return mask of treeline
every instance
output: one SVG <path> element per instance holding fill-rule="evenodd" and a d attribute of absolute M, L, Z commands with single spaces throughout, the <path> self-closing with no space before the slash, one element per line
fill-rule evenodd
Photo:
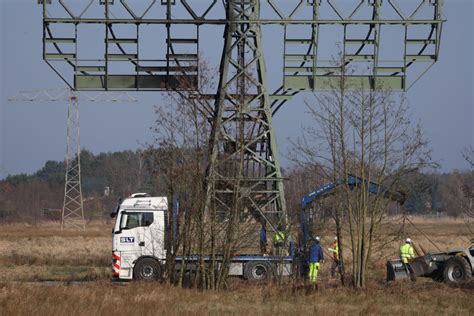
<path fill-rule="evenodd" d="M 81 152 L 82 185 L 85 215 L 89 219 L 106 218 L 117 201 L 119 197 L 127 196 L 134 192 L 147 192 L 151 194 L 166 195 L 167 189 L 162 179 L 166 172 L 155 158 L 161 156 L 156 149 L 94 154 L 86 150 Z M 40 220 L 49 216 L 46 210 L 60 210 L 63 204 L 65 163 L 61 161 L 47 161 L 43 167 L 33 174 L 22 174 L 9 176 L 0 182 L 0 220 L 5 221 L 18 220 L 29 221 Z M 456 217 L 462 215 L 469 202 L 466 198 L 474 186 L 474 173 L 470 171 L 454 171 L 449 173 L 414 173 L 404 178 L 401 187 L 407 198 L 403 211 L 416 215 L 429 215 L 433 216 L 446 215 Z M 285 170 L 287 204 L 291 214 L 298 210 L 301 197 L 325 183 L 323 172 L 316 167 L 305 169 L 296 167 Z"/>
<path fill-rule="evenodd" d="M 133 192 L 143 191 L 155 194 L 160 194 L 159 179 L 151 175 L 151 166 L 148 160 L 151 154 L 149 150 L 126 151 L 107 153 L 102 153 L 95 155 L 89 151 L 83 149 L 81 156 L 82 189 L 84 202 L 84 211 L 87 219 L 106 218 L 120 197 L 126 196 Z M 34 221 L 44 219 L 58 219 L 58 212 L 62 209 L 64 193 L 65 171 L 65 161 L 47 161 L 41 169 L 32 174 L 22 174 L 9 176 L 0 182 L 0 220 L 7 221 L 17 220 L 26 221 Z"/>

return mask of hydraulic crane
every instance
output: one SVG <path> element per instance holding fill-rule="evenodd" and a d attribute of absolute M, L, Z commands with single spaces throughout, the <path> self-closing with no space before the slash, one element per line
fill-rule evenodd
<path fill-rule="evenodd" d="M 309 205 L 319 199 L 325 198 L 334 194 L 337 188 L 343 185 L 347 185 L 351 188 L 365 186 L 369 193 L 383 195 L 384 197 L 403 205 L 406 199 L 406 196 L 404 192 L 396 191 L 392 191 L 381 185 L 371 181 L 350 174 L 344 179 L 337 179 L 335 182 L 331 181 L 307 194 L 301 199 L 300 220 L 301 241 L 301 245 L 300 249 L 305 252 L 306 246 L 310 238 L 310 231 L 308 227 L 308 222 L 306 216 L 306 211 Z"/>

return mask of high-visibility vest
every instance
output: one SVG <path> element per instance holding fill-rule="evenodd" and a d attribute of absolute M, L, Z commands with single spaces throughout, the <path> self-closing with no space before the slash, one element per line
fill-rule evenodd
<path fill-rule="evenodd" d="M 339 260 L 339 255 L 338 257 L 339 251 L 338 243 L 339 242 L 335 241 L 332 246 L 334 251 L 333 252 L 333 256 L 334 260 Z"/>
<path fill-rule="evenodd" d="M 408 263 L 408 260 L 414 257 L 414 251 L 412 246 L 410 245 L 412 244 L 405 243 L 404 245 L 400 247 L 400 258 L 403 262 L 404 263 Z"/>
<path fill-rule="evenodd" d="M 285 233 L 283 232 L 277 232 L 274 236 L 273 240 L 275 244 L 282 244 L 284 241 L 285 237 Z"/>

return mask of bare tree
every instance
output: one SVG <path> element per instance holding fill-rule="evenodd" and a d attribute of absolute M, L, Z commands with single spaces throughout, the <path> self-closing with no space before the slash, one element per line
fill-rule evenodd
<path fill-rule="evenodd" d="M 295 159 L 302 164 L 310 164 L 324 166 L 327 179 L 334 181 L 345 180 L 334 201 L 333 212 L 339 244 L 341 263 L 344 246 L 343 230 L 349 231 L 349 245 L 352 262 L 352 280 L 355 287 L 365 287 L 368 266 L 374 251 L 383 245 L 387 239 L 380 228 L 384 222 L 388 204 L 383 193 L 372 195 L 365 184 L 353 189 L 347 185 L 348 176 L 353 173 L 366 181 L 383 184 L 387 191 L 397 189 L 400 179 L 410 172 L 433 166 L 427 142 L 423 136 L 420 126 L 413 126 L 409 118 L 408 108 L 403 95 L 377 86 L 370 88 L 348 81 L 346 75 L 351 71 L 343 60 L 336 63 L 340 70 L 339 78 L 332 81 L 330 91 L 315 95 L 314 101 L 306 102 L 308 112 L 314 120 L 315 124 L 304 129 L 303 135 L 293 143 L 299 157 Z M 343 280 L 345 272 L 343 268 L 341 275 Z"/>
<path fill-rule="evenodd" d="M 154 171 L 157 186 L 164 186 L 166 196 L 179 198 L 181 211 L 178 218 L 170 217 L 170 227 L 179 226 L 176 243 L 168 246 L 168 280 L 182 286 L 187 273 L 184 264 L 181 267 L 178 277 L 174 280 L 174 264 L 176 254 L 187 258 L 197 256 L 199 262 L 197 271 L 193 271 L 190 281 L 195 286 L 212 289 L 224 286 L 228 274 L 231 257 L 237 250 L 249 247 L 249 240 L 255 241 L 255 228 L 245 222 L 245 206 L 239 189 L 232 199 L 233 210 L 225 216 L 216 213 L 216 209 L 212 208 L 205 214 L 207 170 L 208 165 L 210 129 L 214 113 L 214 99 L 209 97 L 215 90 L 215 70 L 202 63 L 199 67 L 199 92 L 192 89 L 183 89 L 169 93 L 165 103 L 156 106 L 156 123 L 152 129 L 155 137 L 150 149 L 150 165 Z M 238 161 L 230 161 L 229 166 L 230 172 L 243 172 L 239 169 L 243 165 L 242 158 Z M 187 82 L 181 82 L 180 87 L 186 87 Z M 170 229 L 168 239 L 173 240 Z"/>
<path fill-rule="evenodd" d="M 180 82 L 180 91 L 173 91 L 168 94 L 165 102 L 156 106 L 155 109 L 157 118 L 152 130 L 154 134 L 154 140 L 149 149 L 149 163 L 155 175 L 155 186 L 163 188 L 167 196 L 179 199 L 180 209 L 178 218 L 170 214 L 169 221 L 169 227 L 178 227 L 177 236 L 173 236 L 172 228 L 167 231 L 169 241 L 176 237 L 175 244 L 167 244 L 168 280 L 174 282 L 181 286 L 186 272 L 183 264 L 177 279 L 174 278 L 174 264 L 176 255 L 181 255 L 186 258 L 193 254 L 199 254 L 199 271 L 195 271 L 193 284 L 206 287 L 207 270 L 203 258 L 208 246 L 209 226 L 203 213 L 205 200 L 204 186 L 209 136 L 209 124 L 212 113 L 212 100 L 203 95 L 213 88 L 212 71 L 206 64 L 201 63 L 199 75 L 200 93 L 186 86 L 192 82 Z M 170 211 L 172 208 L 172 200 L 170 199 Z"/>
<path fill-rule="evenodd" d="M 474 148 L 471 144 L 471 146 L 467 147 L 463 150 L 462 155 L 463 157 L 470 166 L 471 170 L 474 169 Z"/>
<path fill-rule="evenodd" d="M 464 213 L 467 217 L 474 218 L 474 146 L 469 147 L 465 148 L 462 154 L 464 158 L 470 167 L 470 171 L 468 171 L 467 179 L 464 182 L 462 186 L 463 196 L 463 207 Z"/>

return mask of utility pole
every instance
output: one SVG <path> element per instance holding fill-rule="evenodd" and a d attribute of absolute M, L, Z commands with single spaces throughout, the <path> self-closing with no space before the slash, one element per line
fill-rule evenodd
<path fill-rule="evenodd" d="M 65 178 L 64 195 L 61 222 L 61 230 L 66 228 L 85 229 L 85 225 L 81 177 L 81 163 L 80 159 L 81 153 L 80 143 L 79 96 L 67 87 L 66 89 L 53 89 L 29 91 L 20 91 L 16 96 L 9 98 L 9 101 L 17 101 L 22 102 L 26 101 L 33 102 L 68 102 L 67 125 L 67 135 L 65 165 Z M 81 93 L 81 100 L 88 102 L 136 102 L 137 100 L 126 93 L 122 92 L 99 92 L 94 95 Z"/>
<path fill-rule="evenodd" d="M 283 104 L 302 91 L 326 91 L 339 82 L 343 69 L 349 67 L 354 71 L 345 75 L 348 89 L 389 89 L 399 91 L 407 90 L 414 84 L 438 61 L 444 17 L 443 10 L 444 0 L 417 1 L 415 7 L 393 0 L 349 0 L 337 3 L 333 0 L 308 0 L 290 1 L 254 0 L 200 1 L 199 5 L 184 0 L 180 1 L 169 0 L 153 1 L 141 8 L 129 0 L 96 2 L 87 0 L 78 0 L 74 4 L 41 2 L 43 17 L 43 59 L 73 90 L 124 91 L 156 91 L 199 90 L 199 48 L 201 29 L 213 26 L 224 28 L 224 48 L 221 56 L 218 90 L 209 96 L 215 100 L 214 115 L 208 119 L 211 124 L 210 147 L 206 194 L 206 210 L 214 210 L 227 218 L 246 212 L 268 223 L 274 232 L 279 224 L 286 224 L 287 212 L 273 119 Z M 280 76 L 281 86 L 273 89 L 268 82 L 262 42 L 262 30 L 266 25 L 281 29 L 267 40 L 282 44 L 281 69 L 272 68 L 272 76 Z M 148 43 L 150 36 L 143 36 L 150 25 L 166 38 L 161 51 Z M 92 25 L 103 30 L 83 42 L 79 35 L 84 25 Z M 87 50 L 83 46 L 94 42 L 100 48 L 93 60 L 78 55 Z M 342 54 L 343 65 L 335 65 L 334 61 L 322 58 L 324 45 L 330 56 Z M 381 40 L 386 29 L 399 34 L 390 41 Z M 329 37 L 342 44 L 336 50 L 323 40 Z M 395 57 L 386 58 L 385 52 L 394 53 Z M 401 48 L 395 54 L 394 47 Z M 143 47 L 154 47 L 151 51 Z M 66 67 L 57 67 L 58 63 Z"/>
<path fill-rule="evenodd" d="M 85 230 L 85 225 L 81 179 L 81 165 L 80 158 L 81 154 L 80 143 L 80 133 L 79 110 L 77 98 L 70 90 L 68 106 L 67 125 L 67 141 L 65 165 L 65 181 L 64 200 L 62 212 L 61 229 L 63 229 L 68 226 Z"/>

